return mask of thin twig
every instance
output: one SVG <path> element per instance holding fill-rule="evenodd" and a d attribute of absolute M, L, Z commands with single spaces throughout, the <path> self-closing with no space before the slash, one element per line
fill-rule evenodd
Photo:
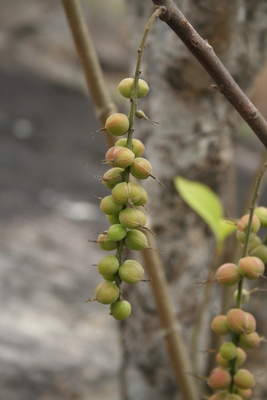
<path fill-rule="evenodd" d="M 257 109 L 240 88 L 219 59 L 215 53 L 211 45 L 199 35 L 172 0 L 152 0 L 157 7 L 163 6 L 166 8 L 166 12 L 160 18 L 169 25 L 169 26 L 183 42 L 190 51 L 202 65 L 215 82 L 218 89 L 222 93 L 251 128 L 266 148 L 267 148 L 267 122 Z"/>

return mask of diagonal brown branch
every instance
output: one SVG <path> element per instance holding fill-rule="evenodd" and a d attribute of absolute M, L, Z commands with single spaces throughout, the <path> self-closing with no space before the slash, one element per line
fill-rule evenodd
<path fill-rule="evenodd" d="M 216 88 L 222 93 L 251 128 L 266 148 L 267 148 L 267 122 L 257 109 L 240 88 L 216 55 L 209 43 L 200 36 L 181 12 L 172 0 L 152 0 L 157 7 L 165 7 L 166 11 L 160 18 L 165 21 L 202 65 L 213 79 L 216 84 Z"/>

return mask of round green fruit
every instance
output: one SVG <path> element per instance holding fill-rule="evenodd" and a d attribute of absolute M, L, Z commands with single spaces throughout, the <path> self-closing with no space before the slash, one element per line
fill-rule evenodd
<path fill-rule="evenodd" d="M 235 358 L 236 358 L 237 354 L 237 348 L 235 344 L 231 342 L 227 342 L 223 344 L 222 344 L 220 348 L 220 355 L 226 360 L 231 360 Z"/>
<path fill-rule="evenodd" d="M 126 228 L 124 227 L 120 224 L 115 224 L 110 226 L 107 232 L 108 236 L 111 240 L 120 241 L 126 236 L 127 232 Z"/>
<path fill-rule="evenodd" d="M 112 146 L 106 153 L 105 158 L 107 163 L 113 167 L 117 167 L 124 168 L 129 167 L 132 163 L 135 157 L 135 154 L 129 149 L 125 147 L 117 146 Z"/>
<path fill-rule="evenodd" d="M 235 374 L 233 378 L 235 385 L 240 389 L 251 389 L 255 384 L 255 379 L 254 377 L 248 370 L 244 369 L 239 369 Z"/>
<path fill-rule="evenodd" d="M 115 274 L 118 270 L 119 266 L 119 262 L 117 258 L 111 254 L 100 259 L 98 263 L 98 272 L 103 275 L 111 275 Z"/>
<path fill-rule="evenodd" d="M 115 136 L 121 136 L 127 133 L 129 128 L 129 120 L 127 116 L 127 115 L 120 113 L 114 113 L 107 118 L 106 122 L 105 127 L 109 133 Z"/>
<path fill-rule="evenodd" d="M 121 279 L 125 282 L 129 284 L 137 284 L 143 278 L 144 274 L 144 270 L 141 265 L 141 264 L 134 260 L 126 260 L 119 268 L 118 272 Z"/>
<path fill-rule="evenodd" d="M 144 145 L 140 140 L 136 139 L 132 139 L 132 149 L 131 149 L 135 155 L 135 157 L 141 157 L 143 154 L 145 150 L 145 146 Z M 127 138 L 121 138 L 115 143 L 115 147 L 116 146 L 126 147 L 127 142 Z"/>
<path fill-rule="evenodd" d="M 124 179 L 123 174 L 124 170 L 123 168 L 115 167 L 110 169 L 103 175 L 102 181 L 103 185 L 109 189 L 113 189 L 114 186 L 119 183 L 123 182 Z"/>
<path fill-rule="evenodd" d="M 131 250 L 140 251 L 145 249 L 148 248 L 148 243 L 145 234 L 138 230 L 129 230 L 124 240 L 124 242 L 125 246 Z"/>
<path fill-rule="evenodd" d="M 123 205 L 127 205 L 128 203 L 133 204 L 134 204 L 140 200 L 142 196 L 142 190 L 141 186 L 133 182 L 124 182 L 117 184 L 112 190 L 112 196 L 116 202 Z"/>
<path fill-rule="evenodd" d="M 125 300 L 121 300 L 123 301 L 118 301 L 111 304 L 110 309 L 110 314 L 117 320 L 123 320 L 127 319 L 130 315 L 131 313 L 131 306 L 129 302 Z"/>
<path fill-rule="evenodd" d="M 120 212 L 119 216 L 119 220 L 122 225 L 126 228 L 130 229 L 134 229 L 145 226 L 146 222 L 146 218 L 145 214 L 141 211 L 137 209 L 131 208 L 125 208 Z"/>
<path fill-rule="evenodd" d="M 119 213 L 123 208 L 122 204 L 117 203 L 112 196 L 113 195 L 108 195 L 101 200 L 100 204 L 100 208 L 102 211 L 104 213 L 108 215 L 118 215 Z"/>
<path fill-rule="evenodd" d="M 140 157 L 136 157 L 130 167 L 130 171 L 133 176 L 138 179 L 147 179 L 152 173 L 152 167 L 148 160 L 147 160 L 144 158 Z"/>
<path fill-rule="evenodd" d="M 107 235 L 107 234 L 102 233 L 98 236 L 97 243 L 98 245 L 102 250 L 107 251 L 111 251 L 117 249 L 118 245 L 118 242 L 116 241 L 111 240 Z"/>
<path fill-rule="evenodd" d="M 111 282 L 109 282 L 105 281 L 97 285 L 94 296 L 95 296 L 95 300 L 103 304 L 110 304 L 114 302 L 118 299 L 120 293 L 119 289 L 116 285 Z"/>
<path fill-rule="evenodd" d="M 132 94 L 133 85 L 134 83 L 134 79 L 132 78 L 125 78 L 119 83 L 118 88 L 121 95 L 126 98 L 131 98 Z M 149 90 L 148 84 L 143 80 L 141 79 L 139 79 L 138 84 L 138 98 L 141 98 L 146 96 Z"/>
<path fill-rule="evenodd" d="M 221 284 L 225 286 L 232 286 L 239 282 L 241 278 L 241 276 L 236 265 L 232 263 L 226 263 L 219 267 L 216 273 L 215 277 L 217 281 Z"/>
<path fill-rule="evenodd" d="M 257 257 L 248 256 L 240 259 L 238 263 L 238 270 L 240 274 L 241 275 L 248 279 L 253 280 L 263 275 L 265 267 L 261 259 Z"/>

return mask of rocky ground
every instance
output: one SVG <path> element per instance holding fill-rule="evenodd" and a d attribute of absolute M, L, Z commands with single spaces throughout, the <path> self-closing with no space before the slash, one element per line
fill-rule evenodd
<path fill-rule="evenodd" d="M 101 162 L 107 148 L 101 133 L 92 141 L 89 133 L 99 128 L 93 110 L 93 102 L 76 88 L 85 88 L 82 75 L 72 44 L 60 3 L 53 0 L 31 0 L 7 2 L 0 0 L 1 13 L 0 18 L 0 132 L 1 136 L 0 157 L 0 217 L 1 221 L 0 238 L 0 293 L 2 307 L 0 321 L 0 400 L 85 400 L 120 399 L 119 378 L 121 351 L 118 323 L 108 316 L 108 308 L 95 303 L 86 304 L 84 300 L 93 295 L 94 288 L 100 280 L 94 265 L 103 254 L 96 244 L 88 242 L 107 226 L 105 218 L 99 211 L 97 196 L 105 196 L 105 188 L 91 174 L 101 175 L 107 169 Z M 113 17 L 107 18 L 105 1 L 92 1 L 93 8 L 85 8 L 87 15 L 111 91 L 116 85 L 114 78 L 122 79 L 128 62 L 124 56 L 125 38 L 122 34 L 123 24 L 117 23 L 123 12 L 123 2 L 112 0 L 110 4 Z M 244 192 L 242 183 L 252 175 L 258 163 L 259 145 L 254 143 L 248 148 L 238 146 L 237 151 L 237 173 L 241 196 Z"/>

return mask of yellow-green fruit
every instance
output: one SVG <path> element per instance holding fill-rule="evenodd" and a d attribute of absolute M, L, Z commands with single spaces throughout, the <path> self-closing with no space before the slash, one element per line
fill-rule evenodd
<path fill-rule="evenodd" d="M 228 388 L 231 383 L 232 378 L 231 377 L 230 373 L 226 370 L 221 368 L 216 368 L 211 371 L 211 373 L 207 382 L 208 386 L 215 390 L 224 390 Z"/>
<path fill-rule="evenodd" d="M 97 243 L 100 248 L 105 251 L 111 251 L 117 249 L 118 246 L 118 242 L 112 240 L 107 236 L 108 235 L 103 233 L 98 236 Z"/>
<path fill-rule="evenodd" d="M 130 316 L 131 312 L 131 306 L 129 302 L 125 300 L 123 300 L 111 304 L 110 309 L 110 314 L 117 320 L 124 320 L 128 318 Z"/>
<path fill-rule="evenodd" d="M 232 286 L 236 284 L 240 280 L 241 276 L 236 265 L 232 263 L 226 263 L 221 266 L 218 269 L 215 276 L 216 280 L 221 284 L 225 286 Z"/>
<path fill-rule="evenodd" d="M 237 387 L 237 388 L 244 389 L 251 389 L 255 384 L 255 379 L 254 377 L 248 370 L 244 369 L 239 369 L 235 374 L 233 378 L 234 382 Z"/>
<path fill-rule="evenodd" d="M 122 204 L 117 203 L 112 196 L 113 195 L 108 195 L 101 200 L 100 204 L 100 208 L 102 211 L 104 213 L 108 215 L 118 215 L 119 213 L 123 208 Z"/>
<path fill-rule="evenodd" d="M 230 361 L 223 358 L 220 353 L 217 353 L 216 356 L 216 361 L 220 366 L 220 367 L 224 368 L 228 368 L 230 365 Z"/>
<path fill-rule="evenodd" d="M 115 136 L 121 136 L 127 133 L 129 128 L 129 120 L 127 116 L 127 115 L 120 113 L 116 113 L 109 116 L 106 121 L 105 127 L 109 133 Z"/>
<path fill-rule="evenodd" d="M 254 211 L 255 215 L 256 214 L 260 221 L 262 227 L 266 228 L 267 226 L 267 208 L 265 207 L 257 207 Z"/>
<path fill-rule="evenodd" d="M 110 226 L 107 232 L 108 236 L 111 240 L 120 241 L 126 236 L 127 232 L 126 228 L 124 227 L 120 224 L 115 224 Z"/>
<path fill-rule="evenodd" d="M 133 78 L 125 78 L 119 83 L 118 87 L 119 91 L 123 97 L 127 98 L 131 98 L 134 80 Z M 142 97 L 146 96 L 149 90 L 148 84 L 143 80 L 141 79 L 139 79 L 138 84 L 138 98 L 142 98 Z"/>
<path fill-rule="evenodd" d="M 222 344 L 220 348 L 220 354 L 223 358 L 227 360 L 231 360 L 235 358 L 236 358 L 237 354 L 237 348 L 234 343 L 230 342 L 225 342 L 227 343 Z"/>
<path fill-rule="evenodd" d="M 110 275 L 108 275 L 102 274 L 103 279 L 107 280 L 105 281 L 109 281 L 111 282 L 115 281 L 117 276 L 116 274 Z"/>
<path fill-rule="evenodd" d="M 140 140 L 136 139 L 132 139 L 132 149 L 131 149 L 135 155 L 135 157 L 141 157 L 143 154 L 145 150 L 145 146 L 144 145 Z M 126 147 L 127 142 L 127 138 L 121 138 L 115 143 L 115 147 L 116 146 Z"/>
<path fill-rule="evenodd" d="M 118 259 L 114 256 L 113 255 L 109 255 L 100 259 L 97 266 L 98 266 L 98 272 L 103 275 L 112 275 L 116 273 L 119 267 L 119 263 Z"/>
<path fill-rule="evenodd" d="M 130 171 L 133 176 L 138 179 L 146 179 L 151 175 L 152 171 L 152 167 L 148 160 L 147 160 L 144 158 L 140 157 L 136 157 L 130 167 Z"/>
<path fill-rule="evenodd" d="M 250 389 L 237 389 L 237 394 L 240 395 L 241 399 L 244 400 L 249 400 L 251 398 L 252 394 L 252 390 Z"/>
<path fill-rule="evenodd" d="M 249 221 L 250 217 L 250 214 L 246 214 L 238 221 L 237 226 L 238 230 L 245 232 L 248 226 Z M 260 222 L 259 218 L 254 213 L 252 220 L 251 228 L 251 232 L 256 233 L 259 231 L 261 223 Z"/>
<path fill-rule="evenodd" d="M 237 239 L 240 243 L 244 243 L 246 238 L 246 232 L 242 231 L 238 229 L 236 232 L 236 235 Z M 249 243 L 253 241 L 256 237 L 256 233 L 251 232 L 249 236 Z"/>
<path fill-rule="evenodd" d="M 99 302 L 103 304 L 110 304 L 114 302 L 118 299 L 119 295 L 119 289 L 116 285 L 111 282 L 106 281 L 97 285 L 96 289 L 95 290 L 95 299 Z"/>
<path fill-rule="evenodd" d="M 247 358 L 247 354 L 246 353 L 242 348 L 238 347 L 237 350 L 236 366 L 239 367 L 244 364 Z"/>
<path fill-rule="evenodd" d="M 117 184 L 112 190 L 112 196 L 116 202 L 123 205 L 127 205 L 128 203 L 133 204 L 134 204 L 140 200 L 142 196 L 142 190 L 141 186 L 133 182 L 124 182 Z"/>
<path fill-rule="evenodd" d="M 146 249 L 148 246 L 147 239 L 145 235 L 145 234 L 138 230 L 129 230 L 124 240 L 124 243 L 126 247 L 132 250 L 140 251 Z"/>
<path fill-rule="evenodd" d="M 253 333 L 245 334 L 241 334 L 239 340 L 239 345 L 247 349 L 252 349 L 260 345 L 261 339 L 257 332 L 251 332 Z"/>
<path fill-rule="evenodd" d="M 135 157 L 135 154 L 129 149 L 125 147 L 117 146 L 112 146 L 106 153 L 105 158 L 107 163 L 113 167 L 117 167 L 124 168 L 129 167 L 132 163 Z"/>
<path fill-rule="evenodd" d="M 106 215 L 106 217 L 110 224 L 116 224 L 120 223 L 119 218 L 119 214 L 116 214 L 112 215 Z"/>
<path fill-rule="evenodd" d="M 231 332 L 230 329 L 227 324 L 225 315 L 218 315 L 213 319 L 211 324 L 211 328 L 215 334 L 216 333 L 218 335 L 226 335 L 230 333 Z"/>
<path fill-rule="evenodd" d="M 250 297 L 250 293 L 247 290 L 243 289 L 242 288 L 241 303 L 244 304 L 248 302 Z M 237 289 L 234 293 L 234 297 L 236 301 L 238 298 L 238 290 Z"/>
<path fill-rule="evenodd" d="M 141 197 L 135 204 L 135 206 L 142 206 L 147 203 L 148 199 L 148 197 L 147 193 L 145 189 L 141 187 L 142 196 Z"/>
<path fill-rule="evenodd" d="M 126 228 L 130 229 L 134 229 L 145 226 L 146 222 L 146 218 L 145 214 L 141 211 L 137 209 L 131 208 L 125 208 L 120 212 L 119 216 L 119 220 L 121 224 L 122 225 Z"/>
<path fill-rule="evenodd" d="M 141 264 L 134 260 L 126 260 L 119 268 L 118 272 L 121 279 L 125 282 L 129 284 L 136 284 L 143 278 L 144 274 L 144 270 L 141 265 Z"/>
<path fill-rule="evenodd" d="M 256 328 L 256 321 L 252 314 L 243 311 L 243 310 L 239 309 L 235 308 L 237 309 L 232 309 L 228 311 L 226 318 L 226 321 L 228 326 L 232 332 L 239 334 L 246 333 L 246 334 L 254 332 Z"/>
<path fill-rule="evenodd" d="M 124 170 L 123 168 L 115 167 L 110 169 L 104 174 L 102 181 L 103 185 L 109 189 L 111 189 L 117 184 L 121 182 L 123 182 L 124 179 L 123 174 Z"/>
<path fill-rule="evenodd" d="M 238 270 L 240 274 L 241 275 L 248 279 L 253 280 L 263 275 L 265 267 L 261 259 L 257 257 L 248 256 L 240 259 L 238 263 Z"/>
<path fill-rule="evenodd" d="M 255 248 L 250 252 L 249 253 L 250 256 L 254 256 L 257 257 L 262 260 L 262 261 L 265 265 L 267 262 L 267 247 L 265 245 L 261 244 L 261 245 Z"/>

